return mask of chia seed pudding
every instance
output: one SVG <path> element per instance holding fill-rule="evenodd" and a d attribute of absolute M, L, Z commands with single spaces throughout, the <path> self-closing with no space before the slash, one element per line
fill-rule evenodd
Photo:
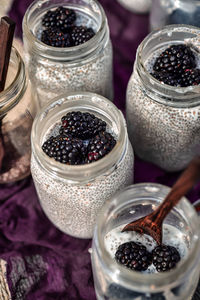
<path fill-rule="evenodd" d="M 32 133 L 32 148 L 31 171 L 41 205 L 49 219 L 62 231 L 73 236 L 81 238 L 91 238 L 97 214 L 105 201 L 109 200 L 112 195 L 117 191 L 133 182 L 133 152 L 127 134 L 125 121 L 120 111 L 109 101 L 98 95 L 90 93 L 75 93 L 56 99 L 43 109 L 34 122 Z M 47 156 L 41 148 L 48 139 L 53 136 L 58 136 L 61 126 L 61 117 L 75 111 L 80 111 L 83 113 L 91 113 L 108 124 L 106 131 L 115 138 L 116 144 L 112 150 L 99 160 L 86 164 L 71 165 L 68 163 L 61 163 Z"/>
<path fill-rule="evenodd" d="M 198 42 L 200 35 L 199 29 L 191 26 L 172 25 L 151 33 L 141 44 L 138 49 L 136 61 L 134 65 L 134 69 L 127 88 L 127 100 L 126 105 L 128 130 L 130 139 L 136 154 L 143 159 L 154 163 L 167 171 L 177 171 L 183 169 L 195 155 L 199 152 L 200 142 L 200 103 L 199 99 L 200 93 L 200 85 L 199 66 L 200 58 Z M 172 74 L 166 73 L 162 73 L 162 79 L 158 80 L 152 76 L 152 71 L 156 61 L 161 54 L 168 48 L 175 45 L 183 45 L 189 48 L 195 57 L 195 71 L 198 75 L 197 81 L 192 83 L 193 85 L 187 86 L 173 81 L 179 70 Z M 183 75 L 185 81 L 193 75 L 193 70 L 186 68 Z M 177 83 L 179 86 L 171 86 Z"/>
<path fill-rule="evenodd" d="M 124 226 L 152 212 L 159 205 L 169 192 L 170 188 L 157 184 L 145 183 L 130 186 L 112 197 L 110 201 L 105 204 L 98 217 L 94 232 L 92 250 L 92 265 L 97 299 L 103 300 L 107 299 L 112 300 L 124 299 L 125 300 L 135 299 L 154 300 L 187 300 L 191 299 L 199 280 L 199 258 L 198 260 L 200 245 L 198 238 L 200 233 L 198 216 L 189 202 L 184 197 L 179 203 L 169 214 L 164 220 L 163 229 L 163 244 L 158 246 L 154 240 L 146 234 L 142 235 L 135 232 L 122 232 Z M 137 265 L 145 267 L 144 269 L 139 269 Z M 145 265 L 148 259 L 148 266 Z"/>
<path fill-rule="evenodd" d="M 87 3 L 84 0 L 78 1 L 65 0 L 61 1 L 46 0 L 41 3 L 41 1 L 36 1 L 31 4 L 24 17 L 23 26 L 24 43 L 26 52 L 26 61 L 33 92 L 39 107 L 41 107 L 51 99 L 59 94 L 67 92 L 84 91 L 94 92 L 102 95 L 112 100 L 113 96 L 112 75 L 112 47 L 109 36 L 109 30 L 106 17 L 102 7 L 97 1 L 93 0 Z M 54 12 L 60 6 L 69 10 L 73 10 L 76 16 L 73 26 L 77 28 L 81 26 L 89 29 L 94 33 L 89 40 L 81 44 L 70 45 L 70 47 L 55 47 L 46 44 L 41 41 L 43 37 L 44 27 L 41 23 L 48 11 Z"/>

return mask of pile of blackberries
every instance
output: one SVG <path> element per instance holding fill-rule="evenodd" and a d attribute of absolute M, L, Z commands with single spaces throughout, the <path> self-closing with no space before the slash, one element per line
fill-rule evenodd
<path fill-rule="evenodd" d="M 61 125 L 58 136 L 54 137 L 53 136 L 43 143 L 42 150 L 50 157 L 55 159 L 55 160 L 64 164 L 75 165 L 85 164 L 93 162 L 98 160 L 102 158 L 111 151 L 114 147 L 116 143 L 115 139 L 110 133 L 106 132 L 106 122 L 98 118 L 94 115 L 87 112 L 83 113 L 79 111 L 68 112 L 61 120 Z"/>
<path fill-rule="evenodd" d="M 196 68 L 197 66 L 194 52 L 190 48 L 190 47 L 183 44 L 176 45 L 171 46 L 161 53 L 159 57 L 155 61 L 151 75 L 162 83 L 167 84 L 172 86 L 183 87 L 198 85 L 200 84 L 200 70 Z"/>
<path fill-rule="evenodd" d="M 92 38 L 95 34 L 92 28 L 88 28 L 84 26 L 76 26 L 75 24 L 76 18 L 76 14 L 74 10 L 61 6 L 54 10 L 49 10 L 44 16 L 42 20 L 42 25 L 44 29 L 41 36 L 41 41 L 46 44 L 53 47 L 68 47 L 77 46 L 86 42 Z"/>

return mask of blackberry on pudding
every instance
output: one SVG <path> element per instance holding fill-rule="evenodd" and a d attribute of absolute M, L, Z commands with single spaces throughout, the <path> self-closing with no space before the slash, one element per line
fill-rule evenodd
<path fill-rule="evenodd" d="M 74 26 L 71 32 L 71 36 L 73 43 L 74 46 L 77 46 L 82 44 L 86 42 L 92 38 L 95 34 L 92 28 L 88 28 L 84 26 Z"/>
<path fill-rule="evenodd" d="M 94 115 L 87 112 L 88 113 L 83 113 L 79 111 L 74 111 L 76 112 L 70 112 L 63 116 L 61 120 L 62 121 L 62 125 L 60 129 L 60 134 L 68 135 L 68 134 L 84 139 L 86 139 L 94 136 L 100 132 L 102 132 L 106 130 L 106 122 L 101 120 Z"/>
<path fill-rule="evenodd" d="M 196 67 L 195 56 L 193 52 L 190 48 L 191 47 L 181 44 L 179 45 L 173 45 L 169 47 L 164 51 L 160 54 L 160 55 L 156 60 L 153 66 L 153 70 L 157 72 L 176 73 L 174 74 L 180 73 L 180 74 L 184 72 L 184 70 Z"/>
<path fill-rule="evenodd" d="M 53 47 L 69 47 L 81 45 L 91 39 L 95 34 L 94 30 L 85 26 L 76 26 L 75 22 L 76 20 L 76 13 L 74 10 L 64 7 L 60 6 L 55 10 L 49 10 L 44 16 L 42 20 L 42 25 L 44 28 L 41 35 L 41 41 L 46 44 Z"/>
<path fill-rule="evenodd" d="M 48 28 L 42 32 L 41 41 L 46 44 L 53 47 L 68 47 L 72 46 L 72 42 L 70 34 L 66 32 L 67 33 L 63 33 L 60 29 L 54 28 Z"/>
<path fill-rule="evenodd" d="M 164 272 L 173 269 L 180 260 L 180 255 L 176 248 L 172 246 L 166 245 L 159 245 L 161 246 L 157 246 L 152 252 L 152 258 L 153 264 L 158 272 Z"/>
<path fill-rule="evenodd" d="M 115 254 L 115 259 L 121 264 L 133 270 L 138 271 L 143 271 L 147 270 L 147 269 L 152 262 L 152 257 L 150 253 L 149 253 L 144 245 L 131 241 L 131 242 L 124 243 L 118 247 L 118 248 Z"/>
<path fill-rule="evenodd" d="M 106 132 L 102 132 L 100 133 L 89 141 L 88 148 L 88 153 L 86 161 L 88 163 L 92 163 L 90 162 L 96 161 L 103 157 L 107 154 L 112 150 L 116 143 L 116 141 L 112 135 L 110 133 Z"/>
<path fill-rule="evenodd" d="M 195 67 L 197 67 L 195 55 L 192 49 L 188 46 L 182 44 L 178 45 L 173 45 L 169 47 L 159 55 L 155 62 L 153 66 L 153 71 L 151 74 L 152 76 L 161 82 L 172 86 L 183 87 L 198 85 L 200 82 L 200 70 Z"/>
<path fill-rule="evenodd" d="M 76 19 L 76 14 L 74 10 L 64 7 L 60 6 L 55 10 L 49 10 L 44 16 L 42 20 L 42 25 L 46 28 L 51 28 L 49 29 L 55 28 L 60 29 L 58 30 L 64 31 L 68 30 L 69 27 L 73 25 Z"/>
<path fill-rule="evenodd" d="M 184 87 L 198 85 L 200 84 L 200 69 L 186 69 L 184 73 L 181 76 L 181 86 Z"/>
<path fill-rule="evenodd" d="M 82 140 L 68 136 L 69 137 L 58 136 L 56 137 L 51 137 L 43 144 L 42 148 L 45 153 L 50 157 L 52 157 L 57 161 L 61 162 L 62 163 L 73 165 L 82 164 L 85 155 L 86 149 L 84 144 Z"/>
<path fill-rule="evenodd" d="M 73 111 L 68 113 L 61 118 L 61 126 L 59 129 L 59 135 L 51 137 L 43 143 L 42 150 L 50 157 L 63 164 L 76 165 L 91 163 L 100 159 L 110 152 L 116 144 L 115 138 L 108 132 L 106 132 L 106 122 L 98 118 L 93 114 L 87 112 L 83 113 L 79 111 Z"/>

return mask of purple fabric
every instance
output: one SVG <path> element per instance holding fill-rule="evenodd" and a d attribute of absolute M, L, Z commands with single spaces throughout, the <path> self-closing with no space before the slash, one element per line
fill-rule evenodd
<path fill-rule="evenodd" d="M 91 240 L 79 240 L 66 235 L 61 232 L 53 226 L 41 210 L 33 183 L 31 177 L 27 179 L 12 185 L 0 186 L 0 257 L 8 261 L 7 276 L 12 296 L 12 299 L 42 300 L 57 299 L 64 300 L 68 299 L 85 300 L 92 300 L 96 299 L 93 285 L 93 281 L 89 254 L 88 249 L 91 245 Z M 141 42 L 148 32 L 148 15 L 138 15 L 131 13 L 120 6 L 116 0 L 101 0 L 109 21 L 111 36 L 114 48 L 114 72 L 115 94 L 115 104 L 124 111 L 125 105 L 125 94 L 128 81 L 131 74 L 137 46 Z M 153 165 L 142 161 L 136 157 L 135 166 L 135 182 L 157 182 L 171 186 L 177 177 L 178 173 L 170 174 L 165 172 Z M 11 9 L 10 15 L 17 23 L 17 35 L 21 36 L 21 25 L 22 17 L 31 0 L 15 0 Z M 187 195 L 191 201 L 197 200 L 200 196 L 200 185 L 198 185 Z"/>

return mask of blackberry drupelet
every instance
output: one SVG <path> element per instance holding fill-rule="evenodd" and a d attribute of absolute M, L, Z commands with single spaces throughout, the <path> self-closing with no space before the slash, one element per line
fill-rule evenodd
<path fill-rule="evenodd" d="M 87 157 L 86 162 L 89 163 L 96 161 L 100 159 L 110 152 L 114 147 L 116 143 L 116 141 L 115 139 L 110 133 L 106 132 L 101 132 L 89 141 L 88 148 L 88 153 Z"/>
<path fill-rule="evenodd" d="M 72 29 L 71 33 L 71 37 L 73 41 L 74 46 L 77 46 L 82 44 L 86 42 L 92 38 L 95 34 L 92 28 L 88 28 L 83 26 L 74 26 Z"/>
<path fill-rule="evenodd" d="M 55 28 L 51 29 L 50 28 L 46 30 L 45 30 L 42 32 L 41 41 L 46 44 L 53 47 L 68 47 L 72 46 L 72 42 L 69 33 L 64 33 L 60 31 L 61 30 Z"/>
<path fill-rule="evenodd" d="M 161 54 L 156 60 L 153 66 L 153 70 L 156 72 L 165 72 L 173 74 L 173 73 L 180 74 L 184 72 L 184 70 L 194 68 L 196 67 L 195 56 L 193 52 L 188 46 L 181 44 L 179 45 L 173 45 L 168 48 L 164 51 Z"/>
<path fill-rule="evenodd" d="M 152 252 L 152 255 L 153 263 L 156 268 L 157 271 L 160 272 L 164 272 L 170 270 L 176 266 L 176 265 L 180 260 L 180 255 L 176 248 L 171 246 L 163 245 L 159 245 L 161 246 L 157 246 Z"/>
<path fill-rule="evenodd" d="M 138 271 L 145 271 L 149 267 L 152 262 L 152 257 L 151 253 L 149 253 L 144 245 L 130 241 L 119 246 L 115 254 L 115 259 L 121 264 L 133 270 Z"/>
<path fill-rule="evenodd" d="M 42 150 L 50 157 L 54 158 L 55 160 L 64 164 L 74 165 L 83 164 L 84 162 L 84 158 L 86 154 L 86 148 L 82 140 L 68 136 L 69 137 L 57 136 L 55 137 L 50 137 L 42 146 Z"/>
<path fill-rule="evenodd" d="M 42 25 L 46 28 L 56 28 L 64 32 L 68 30 L 74 23 L 76 19 L 76 14 L 74 10 L 70 9 L 61 6 L 54 10 L 49 10 L 44 16 L 42 20 Z"/>
<path fill-rule="evenodd" d="M 83 139 L 87 139 L 93 137 L 99 133 L 100 132 L 102 132 L 106 130 L 106 122 L 101 120 L 94 115 L 87 112 L 83 113 L 79 111 L 74 111 L 76 112 L 70 112 L 63 116 L 61 120 L 62 121 L 62 125 L 59 132 L 60 134 L 69 135 Z"/>

